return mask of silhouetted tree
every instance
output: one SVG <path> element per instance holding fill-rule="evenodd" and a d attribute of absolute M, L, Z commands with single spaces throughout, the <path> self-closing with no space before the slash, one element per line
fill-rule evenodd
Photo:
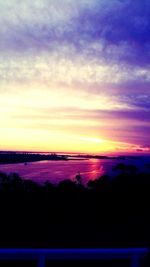
<path fill-rule="evenodd" d="M 76 179 L 77 184 L 81 185 L 82 183 L 82 178 L 80 173 L 79 171 L 75 177 L 75 181 Z"/>

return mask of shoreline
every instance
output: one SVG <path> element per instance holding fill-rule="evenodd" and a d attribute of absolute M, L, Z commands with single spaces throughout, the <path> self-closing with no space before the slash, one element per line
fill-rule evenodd
<path fill-rule="evenodd" d="M 25 166 L 29 164 L 28 163 L 38 162 L 47 161 L 81 161 L 93 159 L 106 160 L 114 160 L 112 161 L 121 160 L 128 160 L 137 159 L 145 157 L 145 156 L 121 156 L 110 156 L 86 155 L 79 155 L 81 154 L 75 155 L 66 155 L 48 154 L 49 155 L 43 154 L 45 155 L 41 154 L 19 153 L 15 153 L 17 152 L 12 153 L 4 152 L 5 153 L 0 153 L 0 166 L 2 165 L 15 164 L 19 164 L 21 163 L 25 165 Z M 146 158 L 150 158 L 149 156 L 146 156 Z"/>
<path fill-rule="evenodd" d="M 83 158 L 79 159 L 47 159 L 39 160 L 35 160 L 24 162 L 25 161 L 10 162 L 2 162 L 4 163 L 0 162 L 0 167 L 1 165 L 16 164 L 21 164 L 28 165 L 28 163 L 40 162 L 45 161 L 79 161 L 77 160 L 81 161 L 88 160 L 88 158 L 82 159 Z"/>

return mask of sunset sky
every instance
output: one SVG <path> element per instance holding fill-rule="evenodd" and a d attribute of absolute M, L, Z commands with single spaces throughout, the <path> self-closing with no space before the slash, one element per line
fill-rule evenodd
<path fill-rule="evenodd" d="M 99 153 L 104 152 L 150 152 L 150 0 L 144 0 L 22 0 L 0 0 L 0 127 L 0 150 L 19 150 Z"/>

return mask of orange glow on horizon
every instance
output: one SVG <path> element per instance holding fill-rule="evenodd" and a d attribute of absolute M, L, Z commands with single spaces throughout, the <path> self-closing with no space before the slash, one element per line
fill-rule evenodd
<path fill-rule="evenodd" d="M 1 137 L 3 141 L 3 145 L 1 145 L 0 150 L 10 150 L 21 151 L 56 152 L 69 153 L 67 152 L 74 153 L 95 153 L 99 154 L 102 153 L 117 152 L 121 151 L 128 152 L 132 151 L 131 145 L 126 143 L 120 142 L 116 142 L 92 136 L 81 136 L 73 134 L 48 131 L 28 129 L 13 129 L 9 128 L 1 131 Z M 115 148 L 118 147 L 118 149 Z"/>

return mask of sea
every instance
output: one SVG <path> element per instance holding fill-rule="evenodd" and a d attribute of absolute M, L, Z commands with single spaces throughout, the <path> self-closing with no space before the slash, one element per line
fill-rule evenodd
<path fill-rule="evenodd" d="M 111 159 L 113 158 L 105 159 L 99 159 L 89 158 L 91 159 L 83 158 L 71 158 L 67 161 L 63 160 L 59 161 L 49 160 L 35 162 L 31 162 L 26 165 L 24 163 L 12 164 L 6 164 L 0 165 L 0 171 L 8 174 L 13 173 L 17 173 L 24 179 L 29 179 L 43 185 L 47 181 L 48 181 L 54 184 L 58 184 L 61 181 L 68 179 L 75 181 L 75 176 L 76 178 L 77 173 L 80 173 L 82 180 L 82 182 L 85 186 L 89 180 L 94 180 L 106 174 L 110 175 L 111 177 L 115 176 L 116 172 L 111 169 L 119 163 L 123 163 L 127 165 L 133 165 L 137 166 L 139 172 L 148 171 L 147 166 L 146 168 L 147 163 L 150 164 L 150 156 L 141 156 L 139 157 L 128 157 L 124 159 Z"/>

